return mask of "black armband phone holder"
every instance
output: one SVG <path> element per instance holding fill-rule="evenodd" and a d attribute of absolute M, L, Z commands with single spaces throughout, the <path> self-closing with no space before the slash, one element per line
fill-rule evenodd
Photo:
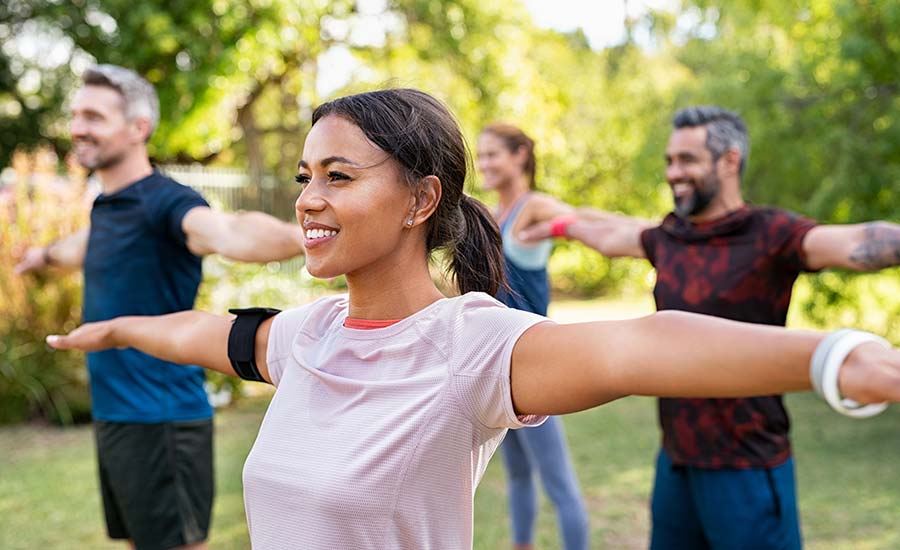
<path fill-rule="evenodd" d="M 241 309 L 228 309 L 229 312 L 237 316 L 233 322 L 228 339 L 228 356 L 236 374 L 241 378 L 247 380 L 265 382 L 259 371 L 255 361 L 256 341 L 256 333 L 261 323 L 267 319 L 279 313 L 278 309 L 254 307 Z"/>

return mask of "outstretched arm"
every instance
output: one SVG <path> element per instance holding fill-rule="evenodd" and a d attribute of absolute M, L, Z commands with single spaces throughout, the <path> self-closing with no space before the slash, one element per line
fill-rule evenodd
<path fill-rule="evenodd" d="M 641 232 L 656 225 L 652 221 L 607 212 L 587 207 L 575 209 L 575 216 L 563 221 L 560 227 L 566 237 L 577 240 L 608 257 L 629 257 L 642 258 L 646 257 L 640 238 Z M 560 223 L 559 218 L 534 219 L 532 224 L 518 233 L 520 239 L 527 242 L 547 238 L 554 235 L 554 224 Z"/>
<path fill-rule="evenodd" d="M 828 268 L 841 268 L 859 271 L 875 271 L 885 268 L 900 265 L 900 225 L 887 222 L 880 221 L 861 224 L 843 225 L 828 225 L 818 226 L 810 230 L 804 238 L 803 245 L 807 267 L 812 270 Z"/>
<path fill-rule="evenodd" d="M 74 349 L 84 351 L 99 351 L 107 349 L 131 347 L 158 358 L 180 364 L 196 365 L 232 376 L 237 376 L 228 357 L 228 337 L 234 317 L 216 315 L 201 311 L 191 310 L 158 316 L 137 316 L 121 317 L 106 321 L 85 324 L 65 336 L 54 335 L 46 337 L 48 344 L 57 349 Z M 272 318 L 262 322 L 256 333 L 255 350 L 256 365 L 265 381 L 270 382 L 266 353 Z"/>
<path fill-rule="evenodd" d="M 186 213 L 182 221 L 182 227 L 187 237 L 187 245 L 191 252 L 199 256 L 211 253 L 217 253 L 231 259 L 250 262 L 264 262 L 288 259 L 303 253 L 301 229 L 298 224 L 284 222 L 264 213 L 255 211 L 236 213 L 221 212 L 204 206 L 198 206 Z"/>
<path fill-rule="evenodd" d="M 28 249 L 14 269 L 16 273 L 21 274 L 33 271 L 38 271 L 48 267 L 75 268 L 80 267 L 83 263 L 87 247 L 89 235 L 89 228 L 85 228 L 42 247 L 32 247 Z"/>
<path fill-rule="evenodd" d="M 590 408 L 626 395 L 644 395 L 668 397 L 730 397 L 768 395 L 810 389 L 809 361 L 823 334 L 731 321 L 683 312 L 665 311 L 634 320 L 557 325 L 546 323 L 531 327 L 517 342 L 512 357 L 512 393 L 516 411 L 521 414 L 561 414 Z M 867 342 L 852 352 L 840 370 L 839 386 L 843 395 L 862 403 L 900 400 L 900 352 Z"/>

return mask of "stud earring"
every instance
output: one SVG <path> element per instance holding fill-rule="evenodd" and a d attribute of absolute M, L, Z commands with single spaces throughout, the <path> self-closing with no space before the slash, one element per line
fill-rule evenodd
<path fill-rule="evenodd" d="M 408 218 L 406 222 L 407 227 L 408 226 L 412 226 L 413 224 L 413 220 L 412 218 Z"/>

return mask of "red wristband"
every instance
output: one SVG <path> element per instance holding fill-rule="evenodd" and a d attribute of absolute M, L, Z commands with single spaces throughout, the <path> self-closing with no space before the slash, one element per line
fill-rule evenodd
<path fill-rule="evenodd" d="M 551 236 L 557 238 L 568 238 L 567 230 L 569 226 L 576 221 L 576 217 L 574 215 L 558 216 L 550 221 L 550 226 Z"/>

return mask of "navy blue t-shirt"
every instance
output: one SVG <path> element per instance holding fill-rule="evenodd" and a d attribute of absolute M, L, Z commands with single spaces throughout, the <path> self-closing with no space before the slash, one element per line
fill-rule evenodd
<path fill-rule="evenodd" d="M 197 192 L 155 172 L 111 195 L 102 194 L 95 199 L 91 212 L 90 233 L 84 265 L 84 322 L 94 322 L 126 315 L 158 315 L 192 309 L 202 275 L 201 258 L 188 251 L 181 221 L 190 208 L 209 205 Z M 93 418 L 104 421 L 151 423 L 203 419 L 213 414 L 204 389 L 205 374 L 201 367 L 179 365 L 159 360 L 136 350 L 129 348 L 87 353 L 92 398 Z"/>

